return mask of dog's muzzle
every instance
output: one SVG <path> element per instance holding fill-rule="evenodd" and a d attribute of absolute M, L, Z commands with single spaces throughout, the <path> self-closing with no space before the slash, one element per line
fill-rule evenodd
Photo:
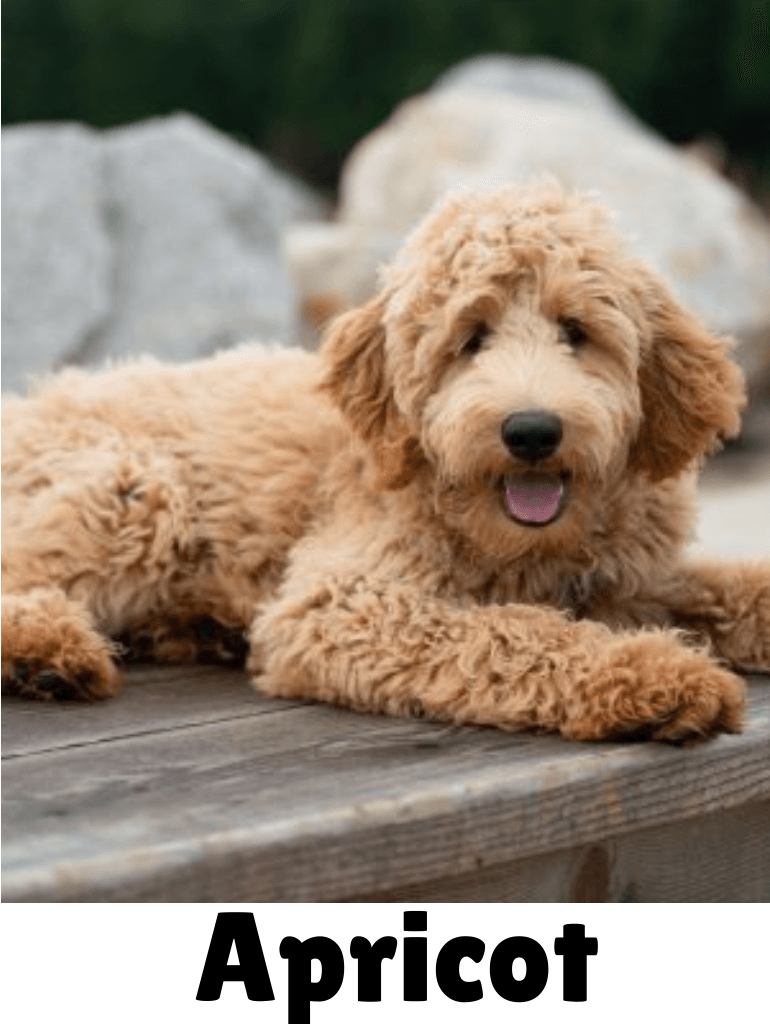
<path fill-rule="evenodd" d="M 511 456 L 533 468 L 518 474 L 512 474 L 503 478 L 503 489 L 506 511 L 517 522 L 530 526 L 543 526 L 554 522 L 563 510 L 569 481 L 567 475 L 534 471 L 535 464 L 552 456 L 560 447 L 563 431 L 561 419 L 553 413 L 535 409 L 512 414 L 506 418 L 501 427 L 502 439 Z"/>

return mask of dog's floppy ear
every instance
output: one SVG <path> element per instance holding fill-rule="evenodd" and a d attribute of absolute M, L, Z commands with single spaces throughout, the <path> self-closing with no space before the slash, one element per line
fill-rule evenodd
<path fill-rule="evenodd" d="M 370 445 L 377 471 L 376 485 L 383 490 L 393 490 L 406 486 L 413 478 L 423 460 L 419 444 L 396 405 L 386 366 L 385 349 L 385 329 L 382 319 L 385 304 L 380 296 L 361 307 L 342 314 L 330 325 L 321 348 L 323 371 L 320 387 L 341 410 L 356 433 Z"/>
<path fill-rule="evenodd" d="M 661 280 L 649 273 L 643 300 L 649 332 L 642 352 L 638 374 L 642 411 L 642 421 L 640 431 L 631 449 L 629 463 L 631 469 L 646 473 L 654 482 L 676 475 L 695 459 L 713 450 L 721 439 L 737 434 L 740 426 L 740 414 L 745 404 L 745 387 L 741 370 L 726 355 L 728 343 L 708 333 L 699 321 L 677 303 Z"/>

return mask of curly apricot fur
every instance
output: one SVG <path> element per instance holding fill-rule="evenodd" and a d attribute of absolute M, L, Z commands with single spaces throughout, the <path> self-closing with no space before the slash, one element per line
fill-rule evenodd
<path fill-rule="evenodd" d="M 250 346 L 175 368 L 147 359 L 99 373 L 70 369 L 40 384 L 29 397 L 7 400 L 4 411 L 4 686 L 25 696 L 105 697 L 118 687 L 111 637 L 161 658 L 188 658 L 216 647 L 238 653 L 240 633 L 249 638 L 248 664 L 262 693 L 316 698 L 364 710 L 560 733 L 575 740 L 646 737 L 676 742 L 740 729 L 745 688 L 728 663 L 758 669 L 770 666 L 770 566 L 691 565 L 682 556 L 695 516 L 695 474 L 705 454 L 738 427 L 744 387 L 725 340 L 714 337 L 678 303 L 652 269 L 629 254 L 599 206 L 549 184 L 449 197 L 419 226 L 383 276 L 380 294 L 330 324 L 320 355 Z M 562 441 L 535 467 L 560 500 L 559 515 L 535 528 L 517 519 L 506 502 L 504 482 L 533 470 L 504 444 L 500 424 L 513 412 L 543 409 L 562 423 Z M 565 342 L 564 322 L 580 339 L 579 347 Z"/>

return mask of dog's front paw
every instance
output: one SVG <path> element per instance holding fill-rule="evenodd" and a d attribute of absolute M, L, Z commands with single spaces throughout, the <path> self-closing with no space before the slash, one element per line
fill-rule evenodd
<path fill-rule="evenodd" d="M 47 701 L 67 699 L 92 700 L 106 698 L 116 693 L 120 687 L 120 675 L 113 661 L 116 645 L 96 631 L 85 613 L 59 593 L 34 591 L 28 595 L 3 597 L 2 629 L 3 633 L 2 672 L 2 691 L 6 694 Z"/>
<path fill-rule="evenodd" d="M 706 738 L 722 732 L 741 732 L 745 702 L 745 686 L 739 678 L 723 669 L 705 654 L 685 648 L 673 635 L 658 633 L 624 638 L 615 642 L 605 656 L 598 659 L 594 672 L 570 697 L 567 703 L 567 716 L 561 727 L 562 734 L 570 738 L 588 740 L 623 738 L 645 738 L 676 743 L 695 738 Z"/>
<path fill-rule="evenodd" d="M 770 673 L 770 562 L 765 561 L 744 570 L 743 605 L 738 608 L 732 631 L 731 641 L 735 664 L 749 670 Z"/>
<path fill-rule="evenodd" d="M 675 621 L 689 631 L 707 637 L 718 657 L 739 670 L 749 672 L 770 672 L 770 560 L 751 563 L 736 563 L 732 565 L 712 564 L 699 565 L 692 569 L 684 595 L 674 609 Z"/>

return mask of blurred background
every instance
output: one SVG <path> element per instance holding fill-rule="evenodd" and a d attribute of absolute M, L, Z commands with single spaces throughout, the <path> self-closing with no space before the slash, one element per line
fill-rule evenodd
<path fill-rule="evenodd" d="M 702 526 L 706 549 L 720 555 L 770 552 L 770 3 L 750 0 L 284 0 L 3 0 L 3 388 L 21 392 L 29 378 L 66 364 L 94 364 L 144 351 L 174 360 L 200 356 L 254 337 L 314 346 L 328 317 L 375 290 L 377 266 L 389 258 L 412 223 L 449 186 L 523 178 L 546 169 L 572 187 L 598 189 L 642 254 L 658 266 L 679 293 L 714 329 L 735 335 L 753 396 L 743 437 L 711 470 Z"/>
<path fill-rule="evenodd" d="M 103 128 L 186 109 L 254 146 L 330 196 L 334 196 L 343 159 L 357 140 L 386 118 L 398 101 L 428 88 L 442 71 L 463 59 L 481 53 L 545 54 L 588 66 L 603 75 L 623 102 L 670 140 L 679 143 L 705 138 L 722 150 L 729 169 L 766 203 L 770 188 L 770 70 L 767 4 L 749 0 L 490 0 L 216 0 L 3 0 L 3 123 L 46 120 L 76 120 Z"/>

